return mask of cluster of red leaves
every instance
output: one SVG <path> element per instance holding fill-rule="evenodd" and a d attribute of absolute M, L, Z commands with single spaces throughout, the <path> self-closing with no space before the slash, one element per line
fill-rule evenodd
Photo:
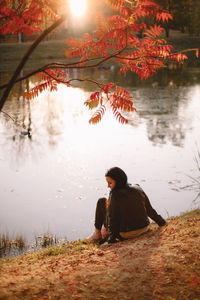
<path fill-rule="evenodd" d="M 121 0 L 117 1 L 111 0 L 107 1 L 112 7 L 118 11 L 118 14 L 104 18 L 98 15 L 97 22 L 97 30 L 94 31 L 92 35 L 88 34 L 84 34 L 83 39 L 75 39 L 71 38 L 67 40 L 68 49 L 66 51 L 66 56 L 70 58 L 74 57 L 78 58 L 81 65 L 85 65 L 90 60 L 94 58 L 102 58 L 109 59 L 110 57 L 114 58 L 121 67 L 120 72 L 126 74 L 128 70 L 137 74 L 143 79 L 146 79 L 151 76 L 167 63 L 167 59 L 175 59 L 179 62 L 187 58 L 186 55 L 178 54 L 171 55 L 172 46 L 168 45 L 165 40 L 159 38 L 163 30 L 161 26 L 156 24 L 148 28 L 147 24 L 143 21 L 148 17 L 154 18 L 155 22 L 163 21 L 167 21 L 172 18 L 170 14 L 162 9 L 157 3 L 147 0 L 139 0 L 135 1 L 135 5 L 132 9 L 130 2 Z M 146 38 L 138 38 L 142 30 Z"/>
<path fill-rule="evenodd" d="M 100 122 L 106 110 L 106 104 L 108 101 L 115 117 L 120 123 L 124 124 L 128 123 L 128 119 L 123 116 L 119 110 L 123 112 L 132 112 L 136 110 L 133 106 L 133 101 L 132 96 L 129 92 L 118 86 L 114 86 L 113 83 L 109 83 L 104 85 L 100 88 L 100 91 L 92 93 L 90 96 L 89 100 L 85 101 L 85 105 L 89 107 L 89 109 L 97 108 L 97 109 L 89 121 L 89 123 L 90 123 L 94 124 Z"/>
<path fill-rule="evenodd" d="M 33 88 L 30 90 L 23 93 L 24 97 L 25 97 L 29 100 L 39 96 L 39 92 L 40 93 L 48 89 L 48 90 L 52 91 L 56 91 L 59 83 L 62 83 L 68 86 L 70 86 L 69 85 L 66 79 L 66 73 L 61 70 L 57 69 L 54 70 L 48 69 L 44 72 L 38 73 L 37 76 L 42 82 L 41 84 L 37 85 Z"/>
<path fill-rule="evenodd" d="M 48 89 L 49 87 L 50 91 L 57 90 L 57 83 L 54 81 L 50 79 L 50 80 L 45 81 L 45 82 L 38 85 L 33 88 L 29 91 L 27 91 L 23 93 L 24 97 L 26 97 L 26 99 L 30 100 L 36 97 L 38 97 L 39 94 L 44 91 Z"/>
<path fill-rule="evenodd" d="M 16 1 L 8 0 L 6 1 L 1 1 L 0 6 L 0 34 L 8 34 L 6 33 L 16 34 L 20 32 L 24 33 L 27 35 L 31 35 L 35 32 L 41 31 L 40 27 L 43 23 L 45 18 L 48 16 L 50 19 L 55 20 L 57 17 L 57 6 L 54 1 L 50 0 L 24 0 Z"/>

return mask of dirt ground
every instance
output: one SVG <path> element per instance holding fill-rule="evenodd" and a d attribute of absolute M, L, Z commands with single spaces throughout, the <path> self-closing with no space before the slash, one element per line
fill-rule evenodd
<path fill-rule="evenodd" d="M 29 254 L 13 259 L 5 259 L 0 261 L 0 299 L 35 299 L 39 300 L 46 299 L 83 299 L 87 300 L 102 299 L 152 300 L 156 299 L 171 300 L 200 300 L 200 210 L 196 210 L 182 216 L 168 220 L 168 225 L 159 229 L 155 224 L 151 226 L 151 231 L 137 238 L 110 245 L 106 244 L 99 246 L 87 241 L 76 242 L 61 246 L 56 246 L 34 254 Z"/>

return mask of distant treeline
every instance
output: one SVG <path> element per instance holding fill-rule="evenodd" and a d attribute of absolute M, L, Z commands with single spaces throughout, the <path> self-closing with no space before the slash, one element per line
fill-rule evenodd
<path fill-rule="evenodd" d="M 179 30 L 183 33 L 187 33 L 196 35 L 200 35 L 200 0 L 156 0 L 157 3 L 170 12 L 173 17 L 173 21 L 170 20 L 169 22 L 164 24 L 165 32 L 166 30 L 166 35 L 169 36 L 170 29 Z"/>

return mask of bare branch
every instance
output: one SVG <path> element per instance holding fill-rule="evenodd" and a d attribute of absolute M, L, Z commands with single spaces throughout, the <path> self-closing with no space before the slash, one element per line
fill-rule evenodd
<path fill-rule="evenodd" d="M 95 84 L 99 87 L 101 88 L 103 84 L 102 84 L 97 81 L 91 79 L 87 79 L 86 77 L 86 79 L 72 78 L 70 80 L 66 81 L 59 79 L 50 74 L 46 71 L 43 72 L 48 75 L 50 77 L 56 81 L 60 83 L 67 84 L 68 84 L 73 81 L 81 81 L 81 82 L 85 81 L 90 82 Z"/>
<path fill-rule="evenodd" d="M 0 113 L 2 113 L 9 117 L 14 123 L 15 121 L 9 114 L 2 110 L 1 109 Z"/>

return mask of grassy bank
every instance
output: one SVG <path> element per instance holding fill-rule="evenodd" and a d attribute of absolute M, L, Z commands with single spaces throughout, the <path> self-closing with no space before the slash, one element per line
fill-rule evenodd
<path fill-rule="evenodd" d="M 200 210 L 195 210 L 179 217 L 168 219 L 168 225 L 160 229 L 155 225 L 151 225 L 151 231 L 144 235 L 133 240 L 129 240 L 115 244 L 98 246 L 86 241 L 74 242 L 48 248 L 35 254 L 31 254 L 12 259 L 2 259 L 0 265 L 0 299 L 106 299 L 119 299 L 142 300 L 163 299 L 198 300 L 200 295 Z"/>
<path fill-rule="evenodd" d="M 25 66 L 24 70 L 32 70 L 40 67 L 48 63 L 53 62 L 66 62 L 66 58 L 64 54 L 64 48 L 66 47 L 65 40 L 59 40 L 57 41 L 46 41 L 40 44 L 31 56 L 29 60 Z M 0 44 L 0 72 L 8 72 L 12 71 L 16 68 L 17 64 L 27 50 L 31 43 L 23 43 L 21 44 Z M 183 34 L 176 32 L 171 32 L 169 38 L 167 39 L 169 43 L 173 45 L 175 50 L 178 51 L 185 49 L 198 48 L 200 44 L 200 37 L 190 36 L 187 34 Z M 191 61 L 195 59 L 195 53 L 189 55 Z"/>

